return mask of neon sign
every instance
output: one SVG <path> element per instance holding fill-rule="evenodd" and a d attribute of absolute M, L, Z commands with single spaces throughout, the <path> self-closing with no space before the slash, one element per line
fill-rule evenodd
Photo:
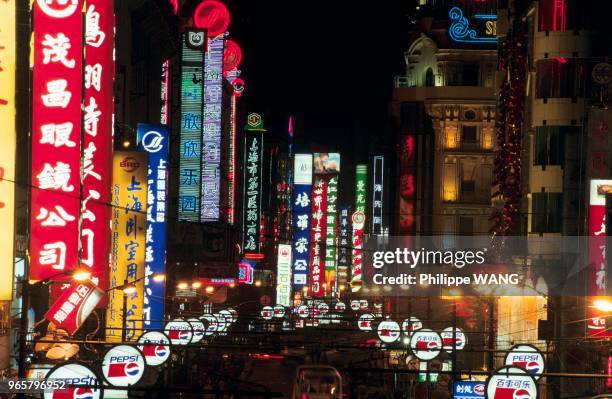
<path fill-rule="evenodd" d="M 364 234 L 365 222 L 367 171 L 367 165 L 359 164 L 356 167 L 355 207 L 355 211 L 352 216 L 352 224 L 353 228 L 352 241 L 352 258 L 351 281 L 351 291 L 356 292 L 360 290 L 363 276 L 362 261 L 363 238 Z"/>
<path fill-rule="evenodd" d="M 245 256 L 249 253 L 259 253 L 261 241 L 261 207 L 263 148 L 263 120 L 259 114 L 252 113 L 247 118 L 247 126 L 245 130 L 245 145 L 244 149 L 245 153 L 244 164 L 245 168 L 244 179 L 244 221 L 243 225 L 245 230 L 243 245 Z"/>
<path fill-rule="evenodd" d="M 336 275 L 337 270 L 336 257 L 336 228 L 337 218 L 338 180 L 338 176 L 334 176 L 329 178 L 327 186 L 327 196 L 325 212 L 326 229 L 325 242 L 325 280 L 327 284 L 325 291 L 326 294 L 333 294 L 335 291 Z"/>
<path fill-rule="evenodd" d="M 373 177 L 372 200 L 372 234 L 376 235 L 380 235 L 384 234 L 383 217 L 384 178 L 384 156 L 375 156 L 373 162 Z"/>
<path fill-rule="evenodd" d="M 327 178 L 320 176 L 316 178 L 313 190 L 312 203 L 312 217 L 311 240 L 312 246 L 311 250 L 310 283 L 310 295 L 316 297 L 322 297 L 326 293 L 323 287 L 324 277 L 324 265 L 323 261 L 325 256 L 324 249 L 326 226 L 324 215 L 324 211 L 327 206 Z"/>
<path fill-rule="evenodd" d="M 350 256 L 349 253 L 349 227 L 350 229 L 349 216 L 350 212 L 348 206 L 341 206 L 339 213 L 339 242 L 337 268 L 337 285 L 345 285 L 348 281 L 348 269 Z"/>
<path fill-rule="evenodd" d="M 311 154 L 296 154 L 294 158 L 294 169 L 295 181 L 293 193 L 293 261 L 292 265 L 293 285 L 294 291 L 298 291 L 308 285 L 309 266 L 310 256 L 310 243 L 311 229 L 310 223 L 311 201 L 312 175 L 312 162 L 313 158 Z"/>
<path fill-rule="evenodd" d="M 472 22 L 465 17 L 462 9 L 458 7 L 454 7 L 450 9 L 448 16 L 451 22 L 448 32 L 451 39 L 457 42 L 470 43 L 475 43 L 484 44 L 497 42 L 496 31 L 496 22 L 497 16 L 494 14 L 474 14 Z M 470 27 L 470 21 L 473 25 L 473 28 Z"/>
<path fill-rule="evenodd" d="M 183 43 L 181 57 L 181 109 L 180 142 L 179 154 L 180 158 L 179 173 L 179 206 L 178 212 L 179 220 L 196 222 L 200 221 L 201 162 L 202 128 L 203 75 L 204 49 L 206 45 L 206 36 L 204 31 L 188 30 L 183 34 Z"/>

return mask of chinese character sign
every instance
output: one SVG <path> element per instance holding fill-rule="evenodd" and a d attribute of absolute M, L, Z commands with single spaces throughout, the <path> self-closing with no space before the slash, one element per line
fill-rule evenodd
<path fill-rule="evenodd" d="M 82 265 L 91 268 L 93 281 L 104 291 L 108 285 L 108 278 L 110 238 L 110 220 L 111 210 L 108 205 L 111 200 L 111 184 L 112 140 L 113 134 L 112 125 L 114 104 L 113 97 L 114 63 L 113 59 L 114 43 L 114 0 L 87 0 L 85 6 L 85 55 L 83 76 L 84 82 L 83 125 L 82 172 L 81 233 Z M 56 145 L 59 138 L 56 134 Z"/>
<path fill-rule="evenodd" d="M 373 160 L 373 176 L 372 199 L 372 234 L 377 235 L 382 235 L 384 232 L 384 220 L 383 222 L 384 215 L 383 210 L 384 188 L 384 156 L 375 156 Z"/>
<path fill-rule="evenodd" d="M 608 282 L 606 255 L 606 238 L 607 232 L 606 209 L 606 193 L 612 193 L 612 180 L 591 180 L 590 185 L 589 218 L 589 277 L 588 290 L 590 297 L 602 296 L 606 296 L 606 286 Z M 605 337 L 612 336 L 612 332 L 607 326 L 605 314 L 603 314 L 592 306 L 587 306 L 587 332 L 588 336 Z"/>
<path fill-rule="evenodd" d="M 327 207 L 327 192 L 328 180 L 321 177 L 317 177 L 312 192 L 312 203 L 311 207 L 312 211 L 311 226 L 311 241 L 312 245 L 310 259 L 311 259 L 310 274 L 310 295 L 314 297 L 321 297 L 325 295 L 325 290 L 323 286 L 325 282 L 324 270 L 325 250 L 326 220 L 324 211 Z"/>
<path fill-rule="evenodd" d="M 416 225 L 415 211 L 416 185 L 415 177 L 416 165 L 415 158 L 416 140 L 414 135 L 401 135 L 400 140 L 399 169 L 399 188 L 398 192 L 399 214 L 399 232 L 405 234 L 414 233 Z"/>
<path fill-rule="evenodd" d="M 337 275 L 336 277 L 338 286 L 348 284 L 348 270 L 350 258 L 349 248 L 350 246 L 350 237 L 349 233 L 350 225 L 350 211 L 348 206 L 343 206 L 339 208 L 339 241 L 338 250 L 337 271 Z"/>
<path fill-rule="evenodd" d="M 72 335 L 76 332 L 106 294 L 92 281 L 88 280 L 80 282 L 73 282 L 67 289 L 63 290 L 61 294 L 53 305 L 49 309 L 45 315 L 45 318 L 55 325 L 58 329 L 62 329 Z"/>
<path fill-rule="evenodd" d="M 260 223 L 261 209 L 263 146 L 263 133 L 260 131 L 251 131 L 247 130 L 245 133 L 245 138 L 244 179 L 244 205 L 243 209 L 244 227 L 244 235 L 243 248 L 245 253 L 259 253 L 260 249 L 260 238 L 261 227 Z"/>
<path fill-rule="evenodd" d="M 214 221 L 219 220 L 220 212 L 220 200 L 221 196 L 220 189 L 221 139 L 223 76 L 224 41 L 222 37 L 208 40 L 208 48 L 204 60 L 204 100 L 202 121 L 202 146 L 201 157 L 202 161 L 201 180 L 202 187 L 201 198 L 201 221 Z"/>
<path fill-rule="evenodd" d="M 338 208 L 337 210 L 338 190 L 338 176 L 333 176 L 328 179 L 327 188 L 327 193 L 325 213 L 326 234 L 325 235 L 325 280 L 327 285 L 326 294 L 334 293 L 336 282 L 336 273 L 337 269 L 336 258 L 337 253 L 336 248 L 336 240 L 337 236 L 336 231 Z"/>
<path fill-rule="evenodd" d="M 0 241 L 0 252 L 2 256 L 0 263 L 0 273 L 3 277 L 0 281 L 0 301 L 10 301 L 12 297 L 13 280 L 14 226 L 14 198 L 16 134 L 15 127 L 15 95 L 16 39 L 15 35 L 16 29 L 15 23 L 16 15 L 16 0 L 0 1 L 0 121 L 2 121 L 2 129 L 0 129 L 0 141 L 3 145 L 0 149 L 0 223 L 2 230 Z"/>
<path fill-rule="evenodd" d="M 162 329 L 164 313 L 164 282 L 155 282 L 150 276 L 154 274 L 165 274 L 166 261 L 167 187 L 169 143 L 169 133 L 167 127 L 160 125 L 139 124 L 137 131 L 138 150 L 148 153 L 147 193 L 146 235 L 144 295 L 144 326 L 148 329 Z"/>
<path fill-rule="evenodd" d="M 291 264 L 292 246 L 285 244 L 279 244 L 278 247 L 277 272 L 277 281 L 276 294 L 277 292 L 276 302 L 278 305 L 289 306 L 291 305 Z"/>
<path fill-rule="evenodd" d="M 178 215 L 180 220 L 196 222 L 200 221 L 201 170 L 202 120 L 203 82 L 203 70 L 204 54 L 203 50 L 206 40 L 204 31 L 186 30 L 182 38 L 181 67 L 181 110 L 179 160 L 180 158 L 179 173 L 179 194 Z"/>
<path fill-rule="evenodd" d="M 363 275 L 362 254 L 365 223 L 367 173 L 367 165 L 360 164 L 356 166 L 355 206 L 355 211 L 352 216 L 352 224 L 353 228 L 352 235 L 352 257 L 351 280 L 351 291 L 356 293 L 360 289 Z"/>
<path fill-rule="evenodd" d="M 308 283 L 310 255 L 311 220 L 311 184 L 295 184 L 293 192 L 293 236 L 292 283 L 294 291 L 302 290 Z"/>
<path fill-rule="evenodd" d="M 33 40 L 32 130 L 32 160 L 31 164 L 32 186 L 31 196 L 30 279 L 37 280 L 48 278 L 61 273 L 75 268 L 78 264 L 80 202 L 81 184 L 81 104 L 83 80 L 83 25 L 82 0 L 35 0 L 33 6 L 34 33 Z"/>
<path fill-rule="evenodd" d="M 147 178 L 147 154 L 143 152 L 133 152 L 115 151 L 113 158 L 112 212 L 111 224 L 112 232 L 109 304 L 107 312 L 107 340 L 112 341 L 120 340 L 123 326 L 123 318 L 125 314 L 126 340 L 137 340 L 143 326 L 144 286 L 146 244 L 147 196 L 148 189 Z M 137 291 L 127 297 L 127 304 L 124 310 L 122 301 L 123 295 L 122 289 L 114 289 L 132 281 L 136 284 Z"/>

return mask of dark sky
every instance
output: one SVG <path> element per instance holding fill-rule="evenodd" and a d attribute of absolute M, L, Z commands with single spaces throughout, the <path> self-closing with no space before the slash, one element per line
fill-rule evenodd
<path fill-rule="evenodd" d="M 245 57 L 241 67 L 246 84 L 245 98 L 249 112 L 260 111 L 266 113 L 272 131 L 284 129 L 288 113 L 294 113 L 296 135 L 311 143 L 330 144 L 332 149 L 348 144 L 367 143 L 387 127 L 387 110 L 391 94 L 393 76 L 404 71 L 403 52 L 408 46 L 409 14 L 412 1 L 382 1 L 366 3 L 342 0 L 312 1 L 297 0 L 275 1 L 228 0 L 228 6 L 232 14 L 231 37 L 241 45 Z"/>

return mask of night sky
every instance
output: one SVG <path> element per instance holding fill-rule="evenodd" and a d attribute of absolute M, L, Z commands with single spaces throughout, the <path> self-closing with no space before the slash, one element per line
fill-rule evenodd
<path fill-rule="evenodd" d="M 411 1 L 400 2 L 390 1 L 373 2 L 366 6 L 362 3 L 340 0 L 322 2 L 298 0 L 277 1 L 228 0 L 227 4 L 232 14 L 231 37 L 241 45 L 244 55 L 241 67 L 246 84 L 245 100 L 248 112 L 259 111 L 267 115 L 271 134 L 278 137 L 285 130 L 289 113 L 294 113 L 296 138 L 299 149 L 311 144 L 330 145 L 329 150 L 338 149 L 345 153 L 349 150 L 357 157 L 365 156 L 368 145 L 372 147 L 376 136 L 382 137 L 389 128 L 388 111 L 394 76 L 404 71 L 403 52 L 408 48 L 409 14 L 413 7 Z"/>

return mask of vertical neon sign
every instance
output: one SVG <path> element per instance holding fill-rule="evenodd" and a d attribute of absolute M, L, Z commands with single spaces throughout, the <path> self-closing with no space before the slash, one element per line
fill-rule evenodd
<path fill-rule="evenodd" d="M 312 217 L 311 240 L 312 246 L 311 250 L 310 283 L 310 295 L 314 297 L 324 297 L 325 291 L 323 286 L 324 282 L 324 261 L 325 255 L 324 250 L 326 226 L 324 215 L 324 210 L 327 206 L 327 179 L 320 176 L 315 179 L 312 198 Z"/>
<path fill-rule="evenodd" d="M 33 5 L 34 32 L 33 43 L 33 56 L 34 60 L 32 96 L 33 100 L 32 133 L 32 174 L 30 252 L 30 279 L 41 280 L 78 266 L 80 197 L 81 133 L 82 63 L 82 2 L 78 0 L 50 2 L 43 0 L 36 0 Z"/>
<path fill-rule="evenodd" d="M 383 209 L 384 187 L 384 156 L 375 156 L 373 160 L 373 176 L 372 199 L 372 234 L 376 235 L 380 235 L 384 234 L 384 219 Z"/>
<path fill-rule="evenodd" d="M 12 301 L 14 258 L 14 227 L 15 161 L 16 139 L 15 114 L 15 82 L 16 60 L 16 30 L 15 26 L 16 20 L 16 0 L 0 2 L 0 60 L 0 118 L 2 125 L 0 132 L 0 141 L 3 145 L 0 149 L 0 223 L 2 230 L 0 237 L 0 252 L 3 256 L 0 262 L 0 273 L 3 277 L 0 281 L 0 301 Z"/>
<path fill-rule="evenodd" d="M 180 142 L 179 154 L 180 158 L 179 175 L 179 204 L 178 215 L 180 220 L 196 222 L 200 221 L 201 159 L 202 129 L 203 75 L 204 49 L 206 45 L 205 31 L 188 30 L 183 34 L 182 42 L 181 65 L 181 109 Z"/>
<path fill-rule="evenodd" d="M 220 216 L 220 175 L 221 153 L 221 121 L 222 115 L 223 79 L 224 41 L 221 36 L 208 41 L 208 48 L 204 61 L 204 100 L 202 126 L 201 177 L 202 190 L 201 195 L 201 221 L 218 221 Z"/>
<path fill-rule="evenodd" d="M 247 125 L 245 129 L 244 186 L 244 208 L 243 215 L 244 221 L 243 225 L 245 230 L 243 240 L 243 248 L 246 255 L 260 252 L 261 226 L 260 220 L 261 216 L 261 209 L 263 154 L 263 136 L 264 130 L 262 117 L 258 114 L 253 113 L 248 115 L 247 120 Z"/>
<path fill-rule="evenodd" d="M 402 135 L 400 142 L 399 173 L 399 234 L 409 234 L 414 232 L 416 227 L 415 212 L 415 158 L 415 135 Z"/>
<path fill-rule="evenodd" d="M 338 286 L 345 286 L 348 282 L 348 275 L 349 271 L 348 269 L 350 256 L 349 251 L 349 230 L 350 226 L 349 219 L 349 206 L 341 206 L 339 212 L 339 246 L 338 251 L 337 274 L 337 282 Z"/>
<path fill-rule="evenodd" d="M 334 176 L 329 178 L 327 185 L 327 191 L 325 219 L 326 223 L 325 248 L 325 276 L 326 285 L 325 294 L 335 294 L 336 276 L 337 268 L 336 257 L 337 253 L 336 248 L 336 233 L 337 215 L 338 211 L 337 207 L 338 191 L 338 176 Z"/>
<path fill-rule="evenodd" d="M 292 203 L 293 201 L 293 246 L 292 283 L 294 291 L 299 291 L 308 285 L 308 278 L 309 274 L 311 225 L 310 223 L 311 213 L 311 198 L 312 180 L 313 176 L 312 171 L 313 158 L 312 154 L 296 154 L 294 158 L 294 178 L 295 184 L 293 190 Z"/>
<path fill-rule="evenodd" d="M 108 276 L 110 239 L 110 224 L 111 210 L 109 205 L 111 198 L 113 127 L 112 128 L 114 102 L 112 92 L 109 88 L 113 87 L 114 73 L 114 1 L 104 0 L 87 0 L 85 18 L 85 46 L 83 124 L 84 129 L 83 142 L 82 191 L 81 242 L 82 264 L 92 269 L 92 276 L 102 290 L 108 287 Z"/>
<path fill-rule="evenodd" d="M 160 99 L 161 103 L 160 116 L 160 123 L 168 125 L 168 119 L 170 103 L 170 97 L 169 93 L 170 81 L 169 83 L 170 75 L 170 59 L 167 59 L 162 65 L 162 70 L 160 82 Z"/>
<path fill-rule="evenodd" d="M 363 274 L 362 254 L 364 233 L 366 216 L 365 217 L 366 201 L 367 169 L 367 165 L 359 164 L 356 167 L 355 207 L 355 211 L 352 216 L 352 224 L 353 228 L 352 241 L 352 253 L 351 286 L 351 291 L 356 292 L 360 290 L 362 284 Z"/>
<path fill-rule="evenodd" d="M 137 131 L 138 150 L 148 153 L 147 192 L 147 207 L 146 238 L 144 308 L 144 326 L 148 329 L 161 329 L 163 325 L 164 309 L 164 282 L 154 282 L 149 276 L 153 274 L 165 274 L 166 258 L 166 208 L 167 180 L 169 142 L 169 133 L 167 128 L 162 125 L 139 124 Z"/>

